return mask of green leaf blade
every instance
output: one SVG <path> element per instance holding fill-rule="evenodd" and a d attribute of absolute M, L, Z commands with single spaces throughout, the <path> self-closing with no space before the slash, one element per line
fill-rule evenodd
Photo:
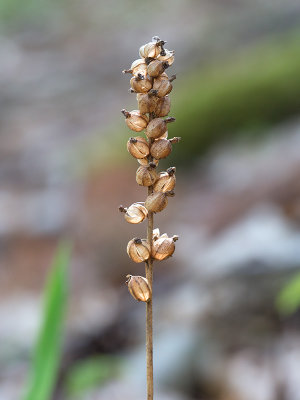
<path fill-rule="evenodd" d="M 297 311 L 300 306 L 300 273 L 298 273 L 282 288 L 277 297 L 276 302 L 276 306 L 278 310 L 281 314 L 286 316 L 292 314 Z"/>
<path fill-rule="evenodd" d="M 68 284 L 67 272 L 70 259 L 71 247 L 69 243 L 63 241 L 59 246 L 55 256 L 51 270 L 46 284 L 43 320 L 39 333 L 34 354 L 28 389 L 26 394 L 23 400 L 46 400 L 50 399 L 55 385 L 60 360 L 63 337 L 64 319 L 66 309 L 67 297 L 67 288 Z"/>

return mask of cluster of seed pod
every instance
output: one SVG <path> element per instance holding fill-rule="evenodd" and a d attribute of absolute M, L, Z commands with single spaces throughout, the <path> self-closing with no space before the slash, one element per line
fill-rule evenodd
<path fill-rule="evenodd" d="M 140 47 L 139 54 L 140 58 L 134 61 L 129 69 L 122 72 L 132 74 L 130 81 L 130 92 L 137 94 L 138 110 L 128 111 L 124 109 L 120 111 L 125 115 L 125 121 L 129 129 L 135 132 L 144 132 L 146 137 L 138 136 L 129 138 L 127 145 L 127 150 L 140 164 L 136 172 L 136 182 L 140 185 L 148 188 L 148 195 L 144 202 L 137 202 L 127 207 L 120 206 L 119 210 L 124 213 L 124 217 L 127 222 L 134 224 L 140 223 L 148 218 L 148 225 L 151 216 L 153 226 L 153 214 L 161 211 L 167 206 L 169 197 L 174 196 L 174 189 L 176 182 L 176 167 L 171 167 L 161 173 L 157 172 L 157 167 L 160 159 L 164 159 L 171 153 L 173 144 L 179 142 L 180 138 L 176 137 L 168 139 L 168 124 L 174 122 L 176 118 L 168 117 L 171 105 L 169 94 L 173 87 L 172 83 L 177 76 L 173 75 L 169 77 L 165 71 L 174 63 L 174 52 L 164 48 L 166 42 L 155 37 L 150 42 Z M 161 261 L 166 259 L 174 253 L 176 240 L 179 236 L 168 237 L 167 234 L 160 235 L 159 230 L 155 229 L 151 238 L 144 239 L 136 238 L 130 240 L 127 246 L 127 253 L 134 262 L 138 263 L 156 260 Z M 130 293 L 137 300 L 147 302 L 152 299 L 152 284 L 145 277 L 128 275 L 126 281 Z"/>

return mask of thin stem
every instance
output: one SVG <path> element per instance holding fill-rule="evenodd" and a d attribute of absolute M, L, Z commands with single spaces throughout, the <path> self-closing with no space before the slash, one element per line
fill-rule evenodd
<path fill-rule="evenodd" d="M 151 289 L 152 295 L 151 299 L 146 304 L 146 351 L 147 373 L 147 400 L 153 400 L 153 310 L 152 312 L 153 304 L 153 299 L 152 301 L 153 293 L 153 259 L 150 257 L 145 266 L 146 276 L 147 280 Z M 152 253 L 153 233 L 153 212 L 148 212 L 147 240 L 150 246 L 150 249 Z M 153 185 L 148 188 L 148 195 L 153 193 Z M 153 139 L 148 139 L 149 146 L 151 146 Z"/>

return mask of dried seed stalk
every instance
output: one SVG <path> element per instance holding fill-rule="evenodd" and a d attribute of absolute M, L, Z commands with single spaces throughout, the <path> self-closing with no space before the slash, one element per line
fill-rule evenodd
<path fill-rule="evenodd" d="M 158 228 L 154 230 L 153 220 L 155 212 L 162 211 L 168 204 L 167 196 L 174 196 L 173 189 L 176 181 L 175 174 L 176 168 L 172 167 L 158 175 L 155 170 L 160 159 L 168 156 L 172 149 L 172 143 L 177 143 L 180 138 L 167 139 L 167 124 L 176 120 L 172 117 L 162 118 L 168 114 L 170 107 L 170 100 L 168 95 L 173 87 L 171 83 L 176 76 L 169 78 L 165 71 L 174 61 L 174 52 L 163 48 L 166 42 L 155 36 L 150 42 L 140 48 L 140 59 L 133 62 L 130 69 L 122 71 L 133 75 L 130 82 L 131 86 L 131 92 L 137 93 L 137 97 L 139 109 L 129 112 L 124 109 L 122 111 L 125 117 L 127 126 L 133 131 L 138 132 L 144 131 L 147 139 L 140 137 L 130 138 L 127 143 L 127 149 L 132 156 L 137 159 L 140 164 L 147 167 L 140 167 L 137 173 L 137 183 L 148 187 L 148 197 L 143 203 L 135 203 L 127 208 L 120 206 L 119 210 L 125 214 L 126 221 L 132 223 L 138 223 L 147 218 L 148 222 L 147 229 L 147 239 L 132 239 L 127 246 L 128 255 L 133 261 L 138 262 L 145 260 L 145 277 L 128 275 L 129 290 L 134 298 L 146 303 L 146 352 L 147 374 L 147 400 L 153 400 L 153 304 L 152 295 L 154 254 L 156 261 L 163 260 L 171 256 L 175 249 L 174 242 L 179 238 L 175 235 L 171 239 L 165 234 L 160 236 Z M 153 253 L 153 240 L 160 242 L 155 242 L 155 252 Z M 147 257 L 150 249 L 150 258 Z M 155 185 L 160 178 L 159 184 Z"/>

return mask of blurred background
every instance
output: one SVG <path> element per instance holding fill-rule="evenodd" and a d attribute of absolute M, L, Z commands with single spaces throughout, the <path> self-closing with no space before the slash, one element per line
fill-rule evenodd
<path fill-rule="evenodd" d="M 130 297 L 124 283 L 126 274 L 144 275 L 144 265 L 131 263 L 126 253 L 127 242 L 133 237 L 146 235 L 146 223 L 135 226 L 126 223 L 116 208 L 145 199 L 145 189 L 135 184 L 136 161 L 126 152 L 126 142 L 132 134 L 124 123 L 120 109 L 136 109 L 135 95 L 128 93 L 129 77 L 121 74 L 138 56 L 138 48 L 158 34 L 177 55 L 169 74 L 178 73 L 171 96 L 174 123 L 169 130 L 169 136 L 182 136 L 182 142 L 174 147 L 171 157 L 160 164 L 161 168 L 177 166 L 176 197 L 170 200 L 167 210 L 155 217 L 155 225 L 164 233 L 180 235 L 173 258 L 154 266 L 154 332 L 155 396 L 159 400 L 300 400 L 300 275 L 300 29 L 300 3 L 292 0 L 180 0 L 159 2 L 75 0 L 0 0 L 0 362 L 0 400 L 18 400 L 23 398 L 31 370 L 33 350 L 44 313 L 45 282 L 58 244 L 64 237 L 73 243 L 69 272 L 68 307 L 65 318 L 65 331 L 58 374 L 52 400 L 139 400 L 145 397 L 145 308 Z M 45 400 L 41 395 L 30 400 Z"/>

